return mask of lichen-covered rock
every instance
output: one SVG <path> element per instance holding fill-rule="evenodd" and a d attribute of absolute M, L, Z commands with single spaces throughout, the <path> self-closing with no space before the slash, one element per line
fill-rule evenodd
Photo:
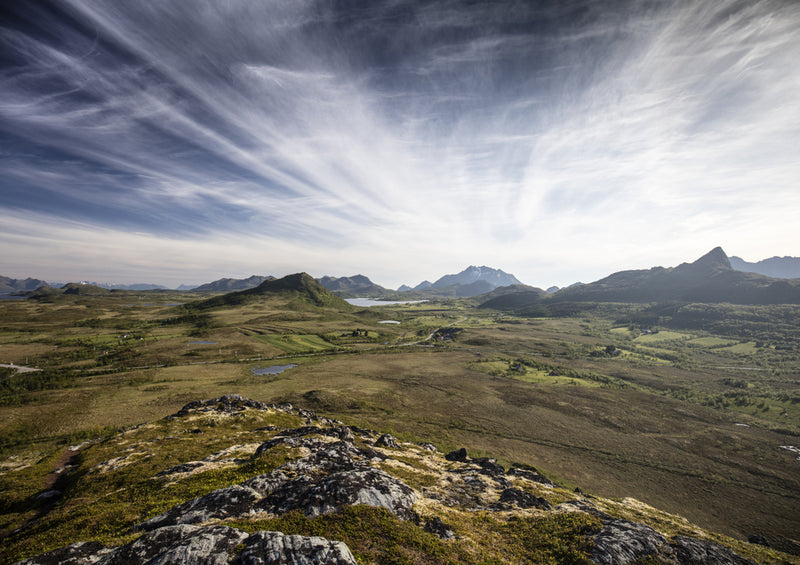
<path fill-rule="evenodd" d="M 621 564 L 630 563 L 642 558 L 657 555 L 667 555 L 671 553 L 671 549 L 668 544 L 666 538 L 648 526 L 624 520 L 611 520 L 606 522 L 603 529 L 593 537 L 595 546 L 591 554 L 592 561 L 602 564 Z"/>
<path fill-rule="evenodd" d="M 728 548 L 716 543 L 679 535 L 668 542 L 663 536 L 648 526 L 638 523 L 612 519 L 605 521 L 604 528 L 597 534 L 593 536 L 595 546 L 590 557 L 594 562 L 604 564 L 623 564 L 651 558 L 667 563 L 676 563 L 680 565 L 756 565 L 751 561 L 743 558 Z"/>
<path fill-rule="evenodd" d="M 299 509 L 309 516 L 317 516 L 331 513 L 344 506 L 359 504 L 385 508 L 394 514 L 405 519 L 412 517 L 411 507 L 418 500 L 415 491 L 401 481 L 376 468 L 364 468 L 337 472 L 317 481 L 311 481 L 304 475 L 284 485 L 265 498 L 258 506 L 262 510 L 280 514 Z"/>
<path fill-rule="evenodd" d="M 264 565 L 278 563 L 292 565 L 356 565 L 355 560 L 346 544 L 319 537 L 308 537 L 263 531 L 251 535 L 233 528 L 219 525 L 209 526 L 197 526 L 182 524 L 159 528 L 146 533 L 128 544 L 113 549 L 104 547 L 95 542 L 84 542 L 61 548 L 20 562 L 16 565 L 185 565 L 192 564 L 215 565 L 227 565 L 235 559 L 239 546 L 243 546 L 239 563 L 243 565 Z"/>
<path fill-rule="evenodd" d="M 174 507 L 162 514 L 139 524 L 136 529 L 148 531 L 170 525 L 181 524 L 195 524 L 233 516 L 239 516 L 250 512 L 255 502 L 261 498 L 260 494 L 251 488 L 239 485 L 222 488 Z"/>
<path fill-rule="evenodd" d="M 281 532 L 261 531 L 250 536 L 245 543 L 245 547 L 240 556 L 240 565 L 269 565 L 273 564 L 298 565 L 356 565 L 356 561 L 345 543 L 338 541 L 332 541 L 319 537 L 307 537 L 296 535 L 285 535 Z"/>
<path fill-rule="evenodd" d="M 213 411 L 229 413 L 238 412 L 242 411 L 247 408 L 262 410 L 271 410 L 269 409 L 291 412 L 291 405 L 288 405 L 288 411 L 285 406 L 279 405 L 268 405 L 264 403 L 252 400 L 237 394 L 232 394 L 208 400 L 200 400 L 191 402 L 185 405 L 181 410 L 174 414 L 167 417 L 167 419 L 174 419 L 188 414 L 194 412 L 209 412 Z"/>
<path fill-rule="evenodd" d="M 368 464 L 373 455 L 381 455 L 371 450 L 361 450 L 349 442 L 341 441 L 325 444 L 311 442 L 318 448 L 308 456 L 285 464 L 269 473 L 251 478 L 241 484 L 219 489 L 174 507 L 166 512 L 138 525 L 135 529 L 148 531 L 174 524 L 194 524 L 259 512 L 281 514 L 298 508 L 311 517 L 331 513 L 345 505 L 362 504 L 385 508 L 399 517 L 406 519 L 412 516 L 411 507 L 417 499 L 416 493 L 403 482 Z"/>
<path fill-rule="evenodd" d="M 389 434 L 383 434 L 376 440 L 375 445 L 378 446 L 396 449 L 400 448 L 399 447 L 395 437 Z"/>
<path fill-rule="evenodd" d="M 227 565 L 238 544 L 248 538 L 248 534 L 239 530 L 224 526 L 215 526 L 201 527 L 182 524 L 180 525 L 163 527 L 144 534 L 134 541 L 121 547 L 99 561 L 97 565 L 183 565 L 191 563 L 202 563 L 206 565 Z"/>
<path fill-rule="evenodd" d="M 700 540 L 685 536 L 676 536 L 673 540 L 672 544 L 676 558 L 681 565 L 756 565 L 751 561 L 743 558 L 728 548 L 713 542 Z"/>
<path fill-rule="evenodd" d="M 522 508 L 533 508 L 548 509 L 553 506 L 545 499 L 534 495 L 518 488 L 511 487 L 501 491 L 499 502 L 502 504 L 506 504 Z"/>

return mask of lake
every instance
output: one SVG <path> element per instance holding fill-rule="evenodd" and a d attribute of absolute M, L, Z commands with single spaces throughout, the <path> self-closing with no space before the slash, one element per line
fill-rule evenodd
<path fill-rule="evenodd" d="M 388 300 L 378 300 L 367 298 L 349 298 L 345 300 L 350 304 L 359 307 L 384 306 L 388 305 L 411 304 L 426 302 L 429 300 L 394 301 Z"/>
<path fill-rule="evenodd" d="M 289 364 L 285 365 L 277 365 L 260 368 L 256 368 L 250 369 L 254 375 L 274 375 L 279 374 L 287 370 L 297 366 L 296 364 Z"/>

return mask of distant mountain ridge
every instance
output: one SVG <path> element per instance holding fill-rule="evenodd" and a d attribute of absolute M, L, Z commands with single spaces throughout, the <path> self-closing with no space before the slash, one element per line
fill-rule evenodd
<path fill-rule="evenodd" d="M 444 275 L 432 283 L 426 280 L 412 288 L 406 284 L 399 288 L 398 292 L 424 292 L 434 296 L 446 296 L 471 297 L 487 293 L 499 287 L 519 285 L 523 284 L 516 277 L 501 270 L 483 266 L 470 266 L 459 273 Z"/>
<path fill-rule="evenodd" d="M 253 275 L 244 279 L 223 278 L 195 287 L 191 290 L 199 292 L 226 292 L 244 290 L 256 287 L 267 280 L 271 280 L 276 277 L 270 276 L 263 276 Z"/>
<path fill-rule="evenodd" d="M 445 275 L 440 278 L 431 285 L 431 288 L 437 289 L 457 284 L 464 285 L 474 284 L 479 281 L 483 281 L 489 284 L 494 288 L 502 286 L 508 286 L 522 284 L 516 277 L 501 270 L 482 266 L 478 267 L 474 266 L 470 266 L 463 271 L 457 274 Z"/>
<path fill-rule="evenodd" d="M 729 259 L 720 246 L 691 263 L 683 263 L 673 268 L 655 267 L 648 270 L 632 270 L 618 272 L 592 283 L 560 290 L 550 298 L 554 301 L 643 302 L 685 301 L 690 302 L 728 302 L 738 304 L 761 304 L 800 303 L 800 280 L 777 279 L 758 274 L 734 270 Z"/>
<path fill-rule="evenodd" d="M 732 268 L 738 271 L 752 272 L 775 278 L 800 278 L 800 257 L 792 257 L 788 256 L 780 257 L 776 256 L 755 262 L 748 262 L 736 256 L 729 257 Z"/>
<path fill-rule="evenodd" d="M 10 293 L 32 291 L 39 287 L 49 285 L 46 281 L 34 278 L 16 279 L 4 276 L 0 276 L 0 293 Z"/>

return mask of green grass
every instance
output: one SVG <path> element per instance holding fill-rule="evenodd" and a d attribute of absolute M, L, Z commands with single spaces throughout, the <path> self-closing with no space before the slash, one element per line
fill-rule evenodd
<path fill-rule="evenodd" d="M 277 348 L 288 354 L 330 350 L 334 349 L 337 347 L 316 335 L 281 334 L 283 335 L 256 335 L 252 337 L 257 340 Z"/>
<path fill-rule="evenodd" d="M 692 346 L 709 347 L 721 347 L 730 345 L 736 342 L 735 341 L 728 339 L 718 337 L 709 336 L 705 337 L 697 337 L 690 339 L 687 343 Z"/>
<path fill-rule="evenodd" d="M 646 344 L 666 341 L 679 340 L 686 340 L 692 338 L 689 334 L 673 331 L 662 330 L 651 334 L 641 334 L 633 340 L 637 343 L 642 343 Z"/>

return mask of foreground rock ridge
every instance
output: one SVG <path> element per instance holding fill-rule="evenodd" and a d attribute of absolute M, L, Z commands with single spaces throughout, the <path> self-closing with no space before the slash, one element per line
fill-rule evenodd
<path fill-rule="evenodd" d="M 232 395 L 191 403 L 161 423 L 180 423 L 199 438 L 204 432 L 197 423 L 238 422 L 251 413 L 294 418 L 302 424 L 293 428 L 270 425 L 242 432 L 264 440 L 238 445 L 198 461 L 185 461 L 157 472 L 150 480 L 172 485 L 215 468 L 238 468 L 255 462 L 276 461 L 275 468 L 190 499 L 132 526 L 125 543 L 111 548 L 96 541 L 82 541 L 17 562 L 27 564 L 248 564 L 290 563 L 299 565 L 414 562 L 454 562 L 486 562 L 481 555 L 482 535 L 468 524 L 487 524 L 516 541 L 505 554 L 500 547 L 494 561 L 537 563 L 535 546 L 525 555 L 527 524 L 575 524 L 574 552 L 568 555 L 559 547 L 551 551 L 556 562 L 709 564 L 754 564 L 681 518 L 661 513 L 631 498 L 614 502 L 563 489 L 532 468 L 503 468 L 495 459 L 470 457 L 465 448 L 442 455 L 432 443 L 402 443 L 392 436 L 351 426 L 287 404 L 271 405 Z M 369 540 L 358 552 L 340 540 L 256 528 L 263 520 L 288 519 L 309 524 L 322 519 L 349 519 L 348 509 L 367 508 L 376 519 L 416 533 L 431 556 L 426 557 L 423 550 L 403 554 L 403 548 L 380 549 L 381 539 Z M 628 518 L 651 511 L 670 527 L 664 532 Z M 109 472 L 110 460 L 89 470 L 88 475 Z M 360 525 L 340 530 L 358 539 Z M 405 555 L 405 560 L 389 554 L 393 550 Z M 116 465 L 124 463 L 124 456 L 113 460 Z"/>

